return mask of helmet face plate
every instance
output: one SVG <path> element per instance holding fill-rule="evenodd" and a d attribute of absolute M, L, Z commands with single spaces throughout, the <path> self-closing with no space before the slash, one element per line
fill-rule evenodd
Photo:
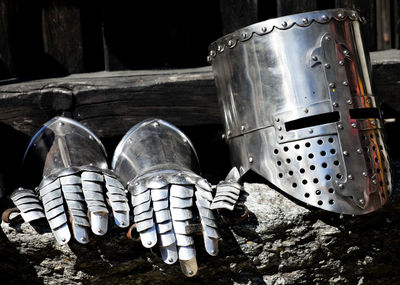
<path fill-rule="evenodd" d="M 382 119 L 371 86 L 369 71 L 369 61 L 361 39 L 359 18 L 355 12 L 347 10 L 331 10 L 288 16 L 255 24 L 222 38 L 210 46 L 210 54 L 220 101 L 224 110 L 225 136 L 230 144 L 232 163 L 240 169 L 242 174 L 251 169 L 261 175 L 283 191 L 308 204 L 331 211 L 349 214 L 364 214 L 380 208 L 386 201 L 392 189 L 391 171 L 384 139 Z M 260 34 L 256 31 L 266 31 Z"/>

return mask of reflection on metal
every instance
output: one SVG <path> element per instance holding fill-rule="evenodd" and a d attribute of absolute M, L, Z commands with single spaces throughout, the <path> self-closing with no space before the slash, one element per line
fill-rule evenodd
<path fill-rule="evenodd" d="M 209 60 L 212 65 L 224 117 L 225 137 L 230 147 L 232 163 L 240 170 L 241 175 L 251 169 L 264 177 L 283 191 L 308 204 L 331 211 L 348 214 L 364 214 L 378 209 L 386 202 L 392 191 L 391 170 L 382 129 L 383 125 L 376 100 L 372 92 L 368 57 L 361 37 L 360 26 L 363 22 L 355 11 L 339 9 L 298 14 L 270 20 L 252 25 L 225 36 L 210 45 Z M 360 109 L 362 117 L 350 117 L 350 111 Z M 366 108 L 371 108 L 370 117 L 365 118 Z M 330 120 L 318 120 L 323 117 Z M 303 119 L 310 117 L 314 120 Z"/>
<path fill-rule="evenodd" d="M 150 248 L 159 243 L 162 258 L 166 264 L 173 264 L 179 259 L 184 274 L 190 277 L 195 275 L 197 271 L 196 253 L 192 233 L 186 230 L 201 222 L 205 248 L 210 255 L 216 255 L 218 251 L 218 240 L 217 225 L 210 205 L 213 200 L 212 189 L 209 183 L 197 174 L 199 167 L 196 153 L 189 139 L 175 127 L 165 121 L 154 119 L 145 121 L 135 126 L 126 134 L 117 147 L 112 164 L 113 169 L 126 185 L 132 196 L 131 200 L 136 228 L 140 235 L 141 241 L 144 247 Z"/>
<path fill-rule="evenodd" d="M 25 180 L 25 184 L 35 189 L 35 191 L 19 188 L 12 195 L 13 202 L 19 209 L 24 220 L 28 222 L 45 216 L 58 243 L 63 244 L 67 243 L 71 237 L 68 220 L 71 224 L 74 237 L 79 243 L 88 243 L 90 228 L 95 235 L 103 235 L 107 232 L 108 222 L 108 207 L 106 203 L 106 198 L 112 210 L 115 222 L 120 227 L 129 227 L 129 207 L 124 188 L 113 173 L 107 169 L 106 152 L 99 139 L 88 129 L 74 120 L 61 117 L 56 117 L 44 125 L 35 135 L 32 139 L 25 154 L 23 178 L 27 176 L 31 171 L 36 172 L 38 180 L 42 179 L 40 183 Z"/>

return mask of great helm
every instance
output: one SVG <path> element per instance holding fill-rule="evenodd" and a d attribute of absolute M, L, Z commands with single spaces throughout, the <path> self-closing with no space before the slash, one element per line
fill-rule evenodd
<path fill-rule="evenodd" d="M 363 21 L 355 11 L 339 9 L 298 14 L 260 22 L 226 35 L 210 45 L 208 60 L 212 63 L 220 104 L 223 110 L 225 137 L 229 144 L 233 164 L 239 168 L 242 175 L 251 169 L 288 194 L 308 204 L 331 211 L 348 214 L 364 214 L 378 209 L 387 201 L 392 189 L 391 171 L 384 139 L 382 117 L 371 88 L 368 54 L 363 44 L 360 27 Z"/>

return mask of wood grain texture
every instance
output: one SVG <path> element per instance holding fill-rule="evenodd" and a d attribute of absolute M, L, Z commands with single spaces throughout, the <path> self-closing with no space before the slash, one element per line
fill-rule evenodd
<path fill-rule="evenodd" d="M 28 135 L 32 135 L 43 123 L 56 115 L 67 114 L 81 122 L 90 128 L 101 137 L 109 137 L 121 135 L 136 123 L 146 118 L 155 117 L 167 120 L 181 127 L 188 126 L 198 126 L 210 124 L 221 124 L 221 117 L 218 105 L 215 84 L 210 66 L 203 68 L 149 71 L 133 71 L 103 72 L 71 75 L 67 77 L 33 81 L 0 86 L 0 121 Z M 376 95 L 398 112 L 400 111 L 400 50 L 388 50 L 371 53 L 375 90 Z"/>

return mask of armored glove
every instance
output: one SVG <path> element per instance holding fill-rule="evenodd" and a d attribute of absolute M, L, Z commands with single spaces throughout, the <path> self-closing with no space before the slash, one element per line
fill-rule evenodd
<path fill-rule="evenodd" d="M 213 200 L 212 189 L 209 183 L 197 174 L 199 166 L 196 153 L 189 139 L 175 127 L 165 121 L 155 119 L 142 122 L 135 126 L 126 134 L 117 147 L 112 164 L 113 169 L 125 184 L 131 194 L 134 218 L 143 246 L 149 248 L 153 247 L 158 241 L 163 261 L 169 264 L 175 263 L 179 257 L 183 273 L 187 276 L 194 276 L 197 270 L 196 254 L 192 230 L 198 218 L 201 222 L 205 248 L 210 255 L 216 255 L 218 251 L 218 239 L 217 226 L 214 215 L 210 207 Z"/>
<path fill-rule="evenodd" d="M 65 244 L 70 240 L 71 235 L 67 217 L 68 216 L 75 239 L 81 243 L 87 243 L 89 239 L 89 227 L 95 235 L 105 235 L 108 225 L 108 212 L 107 202 L 111 207 L 115 222 L 119 227 L 127 227 L 129 223 L 129 207 L 124 188 L 112 171 L 108 170 L 105 150 L 99 139 L 88 129 L 74 120 L 61 117 L 56 117 L 45 124 L 35 135 L 28 146 L 24 159 L 24 173 L 25 184 L 32 186 L 38 183 L 34 178 L 43 177 L 35 191 L 24 188 L 18 188 L 11 196 L 13 202 L 21 212 L 21 216 L 28 222 L 41 218 L 45 216 L 58 243 Z M 28 179 L 28 174 L 31 170 L 38 175 L 32 175 L 32 179 Z"/>

